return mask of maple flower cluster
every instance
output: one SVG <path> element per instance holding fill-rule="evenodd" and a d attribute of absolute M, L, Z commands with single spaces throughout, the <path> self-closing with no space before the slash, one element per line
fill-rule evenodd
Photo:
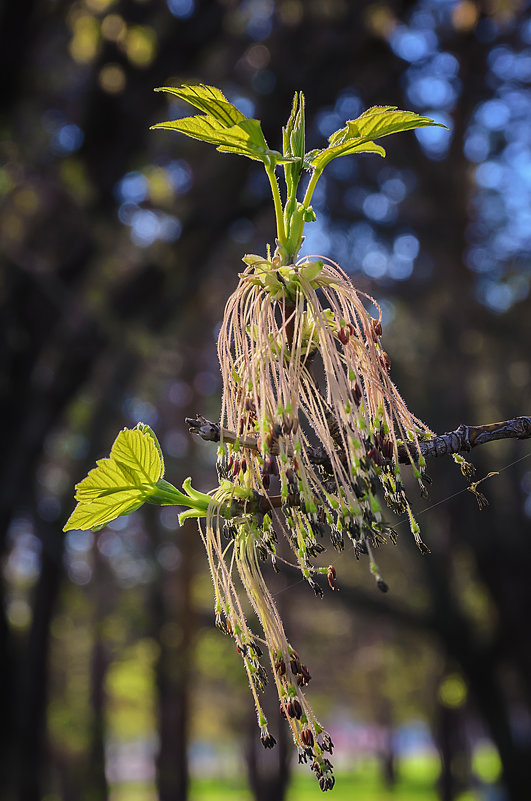
<path fill-rule="evenodd" d="M 315 568 L 311 560 L 324 550 L 323 539 L 327 533 L 337 551 L 350 541 L 357 557 L 366 554 L 380 589 L 387 589 L 374 560 L 373 549 L 394 533 L 382 520 L 378 488 L 393 511 L 407 514 L 418 546 L 425 550 L 400 478 L 399 447 L 406 453 L 421 485 L 424 465 L 418 440 L 432 436 L 430 429 L 410 413 L 389 376 L 390 359 L 381 346 L 382 319 L 369 316 L 362 300 L 375 302 L 359 293 L 339 266 L 323 259 L 304 259 L 295 265 L 280 265 L 279 260 L 248 256 L 237 288 L 227 303 L 219 336 L 218 351 L 223 380 L 221 431 L 232 431 L 228 442 L 222 437 L 218 458 L 220 487 L 202 533 L 210 563 L 215 590 L 215 612 L 218 626 L 233 636 L 244 663 L 256 707 L 262 742 L 266 748 L 275 745 L 258 697 L 267 676 L 260 661 L 261 649 L 245 618 L 225 555 L 233 544 L 231 566 L 235 566 L 261 626 L 284 719 L 289 723 L 302 761 L 310 760 L 323 790 L 333 787 L 332 765 L 325 754 L 332 751 L 332 741 L 314 715 L 303 691 L 312 677 L 289 640 L 261 570 L 261 562 L 269 556 L 275 566 L 277 558 L 277 532 L 283 532 L 303 574 L 317 595 L 323 592 L 314 575 L 326 570 L 331 588 L 335 588 L 335 568 Z M 228 521 L 214 511 L 244 492 L 254 501 Z"/>

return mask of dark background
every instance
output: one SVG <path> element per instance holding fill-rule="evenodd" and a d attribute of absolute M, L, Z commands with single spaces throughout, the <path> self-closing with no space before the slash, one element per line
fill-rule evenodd
<path fill-rule="evenodd" d="M 0 15 L 0 168 L 2 477 L 0 485 L 1 600 L 0 613 L 0 796 L 7 801 L 62 801 L 151 798 L 186 799 L 194 744 L 210 742 L 216 754 L 230 742 L 244 756 L 255 798 L 282 798 L 291 767 L 282 735 L 266 782 L 255 752 L 255 724 L 237 658 L 213 625 L 209 584 L 194 523 L 178 530 L 174 511 L 151 509 L 120 521 L 97 535 L 60 532 L 73 506 L 73 486 L 109 448 L 118 429 L 142 420 L 155 427 L 167 456 L 167 478 L 177 485 L 190 473 L 199 489 L 214 485 L 214 446 L 191 441 L 182 419 L 198 412 L 217 418 L 220 382 L 215 350 L 216 329 L 245 252 L 263 253 L 274 235 L 272 207 L 260 165 L 148 126 L 184 113 L 152 88 L 191 80 L 215 84 L 246 113 L 261 119 L 270 146 L 277 148 L 296 88 L 306 93 L 309 147 L 322 146 L 326 136 L 371 104 L 392 104 L 434 117 L 450 127 L 388 138 L 386 161 L 368 155 L 333 163 L 314 202 L 320 221 L 308 227 L 307 250 L 332 257 L 384 306 L 384 343 L 393 361 L 392 374 L 413 411 L 439 433 L 465 423 L 487 423 L 529 413 L 531 318 L 529 307 L 531 224 L 531 9 L 525 0 L 383 2 L 188 0 L 7 0 Z M 377 749 L 383 776 L 392 786 L 401 759 L 391 734 L 412 719 L 424 721 L 442 762 L 436 791 L 446 800 L 482 783 L 472 760 L 476 743 L 487 741 L 502 766 L 491 775 L 490 797 L 527 801 L 531 791 L 531 467 L 528 444 L 512 440 L 481 447 L 472 456 L 480 474 L 504 469 L 482 486 L 491 504 L 481 512 L 450 458 L 434 464 L 430 501 L 419 500 L 417 509 L 442 502 L 419 518 L 433 555 L 420 557 L 402 526 L 399 547 L 386 549 L 380 560 L 392 592 L 384 598 L 352 557 L 337 564 L 342 591 L 319 602 L 300 585 L 278 597 L 315 673 L 309 694 L 332 732 L 342 716 L 377 727 L 383 739 Z M 136 796 L 126 782 L 135 778 L 152 792 Z M 220 776 L 231 763 L 228 755 L 219 759 Z M 297 579 L 280 576 L 279 592 Z"/>

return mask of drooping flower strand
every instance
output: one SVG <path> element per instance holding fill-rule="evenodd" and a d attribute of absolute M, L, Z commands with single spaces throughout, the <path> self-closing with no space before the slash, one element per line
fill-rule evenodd
<path fill-rule="evenodd" d="M 303 692 L 311 677 L 309 672 L 288 640 L 274 601 L 263 577 L 259 563 L 261 555 L 262 531 L 268 525 L 259 513 L 246 513 L 243 504 L 243 513 L 227 522 L 219 514 L 220 507 L 232 501 L 235 494 L 227 482 L 213 494 L 213 502 L 204 527 L 200 529 L 207 554 L 214 586 L 216 621 L 221 630 L 233 637 L 236 647 L 242 658 L 256 708 L 261 740 L 265 748 L 272 748 L 276 742 L 269 730 L 267 720 L 260 703 L 259 694 L 266 682 L 266 673 L 260 659 L 262 652 L 258 642 L 266 643 L 283 716 L 288 720 L 301 760 L 311 760 L 322 790 L 330 789 L 334 783 L 331 764 L 324 756 L 325 752 L 332 752 L 333 744 L 314 714 Z M 264 638 L 259 638 L 250 630 L 233 579 L 234 568 L 238 573 L 262 629 Z M 229 539 L 228 545 L 224 540 L 226 533 Z"/>
<path fill-rule="evenodd" d="M 280 473 L 284 497 L 296 487 L 304 514 L 315 517 L 322 503 L 328 509 L 327 522 L 331 520 L 350 531 L 355 520 L 363 531 L 363 519 L 380 524 L 379 509 L 373 485 L 376 478 L 382 483 L 387 500 L 394 509 L 408 512 L 416 539 L 420 543 L 419 533 L 401 485 L 397 451 L 401 443 L 408 443 L 411 463 L 417 458 L 419 437 L 432 435 L 428 428 L 410 413 L 389 376 L 389 359 L 380 346 L 381 322 L 370 317 L 350 280 L 335 263 L 302 261 L 298 266 L 276 268 L 271 262 L 253 257 L 227 307 L 218 345 L 224 383 L 222 420 L 229 428 L 257 438 L 258 452 L 245 454 L 246 485 L 262 491 L 267 488 L 270 474 Z M 328 455 L 327 470 L 316 470 L 309 455 L 311 431 Z M 421 480 L 421 463 L 413 465 L 417 476 Z"/>

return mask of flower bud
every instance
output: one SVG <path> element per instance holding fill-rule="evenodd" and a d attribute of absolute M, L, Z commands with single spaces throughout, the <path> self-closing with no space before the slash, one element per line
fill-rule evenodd
<path fill-rule="evenodd" d="M 380 357 L 380 363 L 384 370 L 388 373 L 390 372 L 391 366 L 391 360 L 388 354 L 384 351 Z"/>
<path fill-rule="evenodd" d="M 374 446 L 368 450 L 367 454 L 370 459 L 377 465 L 381 465 L 383 461 L 382 455 Z"/>
<path fill-rule="evenodd" d="M 311 674 L 306 666 L 301 664 L 298 678 L 297 682 L 299 686 L 304 686 L 308 685 L 311 679 Z"/>
<path fill-rule="evenodd" d="M 267 733 L 261 735 L 260 739 L 263 746 L 267 749 L 272 749 L 276 745 L 276 741 L 272 735 Z"/>
<path fill-rule="evenodd" d="M 393 444 L 391 440 L 385 437 L 382 443 L 382 452 L 385 458 L 390 459 L 393 457 Z"/>
<path fill-rule="evenodd" d="M 371 320 L 371 333 L 373 341 L 377 342 L 379 338 L 382 334 L 382 326 L 380 321 L 373 318 Z"/>
<path fill-rule="evenodd" d="M 338 332 L 338 337 L 341 343 L 345 346 L 346 346 L 350 338 L 350 334 L 349 330 L 344 327 L 341 327 Z"/>
<path fill-rule="evenodd" d="M 301 740 L 305 746 L 309 748 L 313 747 L 314 743 L 314 739 L 312 731 L 308 728 L 303 728 L 300 733 Z"/>
<path fill-rule="evenodd" d="M 302 706 L 297 698 L 292 698 L 288 703 L 286 707 L 286 711 L 288 716 L 292 718 L 300 719 L 302 715 Z"/>
<path fill-rule="evenodd" d="M 278 675 L 281 676 L 285 675 L 286 671 L 286 665 L 284 659 L 281 657 L 275 661 L 275 670 Z"/>

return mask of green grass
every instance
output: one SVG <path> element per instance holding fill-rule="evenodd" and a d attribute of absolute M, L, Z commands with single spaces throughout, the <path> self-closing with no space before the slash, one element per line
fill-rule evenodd
<path fill-rule="evenodd" d="M 420 760 L 412 760 L 402 763 L 395 788 L 388 789 L 382 781 L 378 764 L 375 760 L 368 760 L 359 764 L 352 773 L 337 773 L 335 786 L 332 792 L 325 797 L 331 801 L 393 801 L 437 801 L 438 796 L 434 789 L 434 785 L 437 775 L 437 761 L 424 758 Z M 315 801 L 323 796 L 312 776 L 298 773 L 294 776 L 286 801 Z"/>
<path fill-rule="evenodd" d="M 313 775 L 297 771 L 293 776 L 286 801 L 317 801 L 322 798 L 331 801 L 387 801 L 436 801 L 438 797 L 434 787 L 438 771 L 437 759 L 423 757 L 405 761 L 401 764 L 397 785 L 392 790 L 388 790 L 381 780 L 378 765 L 375 760 L 366 760 L 359 764 L 353 772 L 337 774 L 334 790 L 325 796 L 321 792 Z M 192 783 L 190 801 L 251 801 L 252 797 L 244 781 L 233 780 L 195 779 Z"/>
<path fill-rule="evenodd" d="M 366 759 L 358 763 L 352 771 L 345 773 L 337 772 L 335 789 L 325 795 L 319 789 L 314 777 L 308 773 L 298 770 L 294 773 L 287 795 L 287 801 L 378 801 L 437 801 L 438 797 L 435 787 L 439 769 L 437 757 L 421 756 L 400 761 L 397 785 L 391 790 L 387 789 L 381 779 L 378 763 L 375 759 Z M 253 797 L 248 788 L 245 779 L 232 778 L 195 778 L 191 784 L 190 801 L 252 801 Z M 156 793 L 153 785 L 145 783 L 125 783 L 112 788 L 111 801 L 156 801 Z M 461 795 L 458 801 L 477 801 L 477 796 L 472 792 Z"/>

